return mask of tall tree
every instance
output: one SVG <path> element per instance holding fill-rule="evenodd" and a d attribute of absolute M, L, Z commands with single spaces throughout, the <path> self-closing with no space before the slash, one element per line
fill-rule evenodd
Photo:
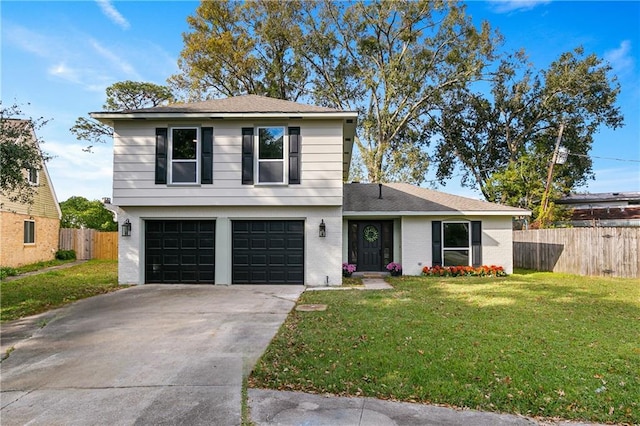
<path fill-rule="evenodd" d="M 106 89 L 106 101 L 102 108 L 105 111 L 121 111 L 132 110 L 157 106 L 174 100 L 174 97 L 169 87 L 154 84 L 146 82 L 123 81 L 115 83 Z M 90 143 L 85 150 L 89 152 L 96 143 L 104 143 L 112 139 L 113 133 L 113 129 L 109 126 L 90 118 L 79 117 L 70 131 L 75 135 L 78 140 Z"/>
<path fill-rule="evenodd" d="M 623 117 L 615 103 L 620 89 L 615 76 L 610 75 L 611 67 L 594 55 L 585 55 L 582 48 L 564 53 L 546 69 L 536 73 L 532 65 L 527 63 L 523 52 L 519 52 L 501 61 L 492 80 L 490 94 L 474 93 L 468 90 L 460 90 L 445 100 L 439 123 L 442 138 L 437 145 L 438 178 L 443 180 L 451 176 L 458 166 L 463 171 L 462 184 L 481 190 L 487 200 L 529 208 L 537 215 L 561 126 L 564 130 L 561 137 L 562 145 L 572 153 L 566 163 L 554 170 L 551 193 L 565 193 L 587 181 L 592 175 L 591 160 L 587 155 L 593 143 L 593 136 L 602 125 L 615 129 L 623 124 Z"/>
<path fill-rule="evenodd" d="M 322 2 L 270 2 L 266 1 L 232 2 L 202 2 L 189 22 L 192 31 L 184 35 L 185 45 L 179 63 L 182 73 L 171 78 L 172 85 L 186 92 L 191 99 L 252 93 L 292 100 L 309 98 L 322 105 L 360 111 L 362 115 L 360 130 L 356 143 L 366 168 L 369 180 L 375 182 L 400 179 L 418 183 L 424 180 L 428 157 L 425 149 L 433 133 L 432 116 L 437 114 L 440 99 L 450 90 L 463 87 L 480 77 L 487 62 L 492 56 L 495 38 L 486 23 L 478 30 L 464 12 L 464 7 L 451 2 L 423 0 L 418 1 L 350 2 L 344 3 L 327 0 Z"/>
<path fill-rule="evenodd" d="M 178 63 L 181 73 L 170 77 L 169 82 L 176 91 L 186 93 L 186 99 L 197 100 L 208 97 L 233 96 L 244 94 L 254 94 L 295 101 L 305 94 L 309 74 L 294 47 L 301 35 L 300 21 L 303 4 L 298 0 L 282 2 L 261 0 L 244 2 L 235 1 L 221 2 L 202 1 L 194 15 L 186 18 L 191 31 L 183 35 L 185 45 Z"/>
<path fill-rule="evenodd" d="M 30 118 L 24 119 L 20 118 L 23 114 L 20 106 L 15 103 L 9 106 L 4 106 L 0 100 L 0 194 L 6 197 L 11 201 L 32 205 L 37 188 L 29 180 L 29 171 L 34 170 L 41 170 L 44 162 L 49 156 L 41 151 L 40 146 L 43 141 L 36 136 L 36 130 L 45 125 L 47 121 L 42 118 L 34 119 Z"/>
<path fill-rule="evenodd" d="M 60 203 L 60 207 L 62 212 L 61 228 L 84 228 L 93 229 L 101 231 L 117 231 L 118 226 L 114 219 L 112 212 L 106 209 L 100 201 L 96 200 L 92 201 L 80 196 L 74 196 Z"/>

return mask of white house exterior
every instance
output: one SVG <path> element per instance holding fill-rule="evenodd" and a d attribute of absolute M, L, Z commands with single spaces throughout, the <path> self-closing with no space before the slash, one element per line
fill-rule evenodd
<path fill-rule="evenodd" d="M 401 263 L 404 275 L 419 275 L 425 266 L 469 266 L 498 265 L 503 267 L 508 274 L 513 271 L 512 246 L 512 217 L 531 214 L 525 210 L 448 194 L 403 183 L 373 184 L 352 183 L 345 185 L 345 198 L 343 210 L 343 258 L 350 263 L 358 265 L 359 270 L 379 270 L 391 261 Z"/>
<path fill-rule="evenodd" d="M 312 286 L 341 285 L 342 263 L 356 258 L 360 270 L 382 270 L 389 259 L 403 263 L 407 274 L 419 274 L 420 268 L 438 260 L 431 253 L 435 218 L 446 224 L 451 219 L 482 222 L 482 259 L 485 264 L 497 263 L 511 271 L 511 217 L 529 212 L 483 202 L 477 209 L 461 210 L 451 205 L 445 209 L 433 210 L 435 204 L 424 201 L 407 210 L 390 204 L 377 209 L 367 201 L 367 187 L 377 191 L 377 185 L 343 184 L 348 174 L 358 112 L 305 105 L 287 101 L 250 95 L 231 98 L 129 111 L 91 113 L 92 117 L 114 127 L 114 148 L 113 204 L 119 207 L 119 223 L 131 223 L 130 236 L 119 236 L 119 283 L 124 284 L 164 283 L 237 284 L 302 284 Z M 353 257 L 347 245 L 357 246 L 358 233 L 366 228 L 372 240 L 372 227 L 379 226 L 378 237 L 387 239 L 370 242 Z M 396 189 L 392 184 L 384 193 L 390 201 Z M 405 192 L 421 189 L 406 184 Z M 457 203 L 473 201 L 456 196 Z M 475 242 L 466 249 L 479 251 Z M 378 249 L 378 256 L 369 256 Z"/>

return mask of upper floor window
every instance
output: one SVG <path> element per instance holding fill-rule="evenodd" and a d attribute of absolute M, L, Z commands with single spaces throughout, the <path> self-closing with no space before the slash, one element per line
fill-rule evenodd
<path fill-rule="evenodd" d="M 286 151 L 285 146 L 285 131 L 284 127 L 258 127 L 257 143 L 258 155 L 257 157 L 258 183 L 286 183 L 285 170 L 285 155 Z"/>
<path fill-rule="evenodd" d="M 442 231 L 442 242 L 443 266 L 465 266 L 470 265 L 470 249 L 471 243 L 470 222 L 443 222 Z"/>
<path fill-rule="evenodd" d="M 28 170 L 28 180 L 31 185 L 38 185 L 39 181 L 39 173 L 37 169 L 35 168 L 31 168 L 29 169 Z"/>
<path fill-rule="evenodd" d="M 170 155 L 170 182 L 182 184 L 185 183 L 199 183 L 198 179 L 199 145 L 199 135 L 198 128 L 171 128 Z"/>
<path fill-rule="evenodd" d="M 24 244 L 34 244 L 35 242 L 35 221 L 31 220 L 25 220 L 24 223 Z"/>

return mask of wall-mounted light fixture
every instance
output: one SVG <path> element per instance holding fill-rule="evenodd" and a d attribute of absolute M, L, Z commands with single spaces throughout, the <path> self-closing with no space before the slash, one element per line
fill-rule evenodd
<path fill-rule="evenodd" d="M 323 238 L 326 237 L 326 226 L 323 219 L 322 219 L 320 224 L 319 227 L 319 237 Z"/>
<path fill-rule="evenodd" d="M 122 223 L 121 228 L 121 235 L 124 236 L 128 237 L 131 236 L 131 232 L 132 226 L 128 218 Z"/>

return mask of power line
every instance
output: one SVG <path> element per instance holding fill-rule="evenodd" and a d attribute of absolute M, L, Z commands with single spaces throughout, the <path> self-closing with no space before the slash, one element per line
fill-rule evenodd
<path fill-rule="evenodd" d="M 581 157 L 594 158 L 609 160 L 619 161 L 628 162 L 635 162 L 640 163 L 640 160 L 629 159 L 625 159 L 608 157 L 603 157 L 591 155 L 583 154 L 579 154 L 568 152 L 570 153 L 567 154 Z"/>

